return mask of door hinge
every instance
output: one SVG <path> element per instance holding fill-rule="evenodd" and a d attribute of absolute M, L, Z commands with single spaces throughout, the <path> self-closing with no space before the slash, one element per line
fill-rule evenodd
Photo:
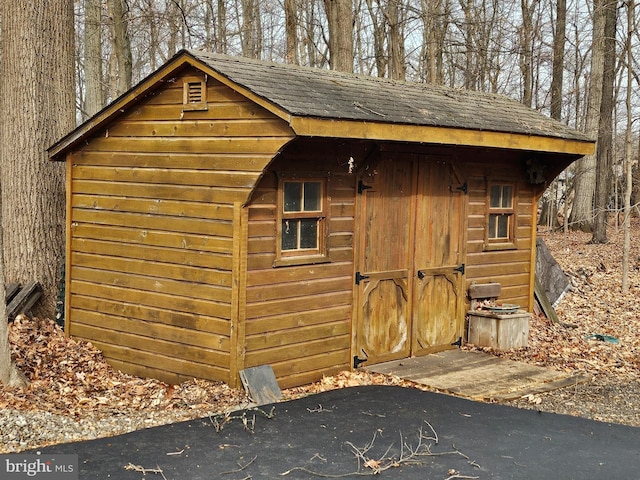
<path fill-rule="evenodd" d="M 466 194 L 468 193 L 468 186 L 467 182 L 466 182 L 461 185 L 457 187 L 456 186 L 456 190 L 460 191 Z"/>
<path fill-rule="evenodd" d="M 464 275 L 465 273 L 465 265 L 464 263 L 459 266 L 453 269 L 454 272 L 458 272 Z"/>
<path fill-rule="evenodd" d="M 366 190 L 373 188 L 372 186 L 364 184 L 362 180 L 359 180 L 358 183 L 358 190 L 357 188 L 358 194 L 361 194 Z"/>
<path fill-rule="evenodd" d="M 358 285 L 359 285 L 362 280 L 367 279 L 370 277 L 367 275 L 362 275 L 358 270 L 355 275 L 355 284 Z"/>
<path fill-rule="evenodd" d="M 355 369 L 359 368 L 360 365 L 368 360 L 368 356 L 367 352 L 363 349 L 361 349 L 361 350 L 365 357 L 364 359 L 359 358 L 357 355 L 353 357 L 353 368 Z"/>
<path fill-rule="evenodd" d="M 459 337 L 456 341 L 450 344 L 452 346 L 456 346 L 461 347 L 462 345 L 462 337 Z"/>

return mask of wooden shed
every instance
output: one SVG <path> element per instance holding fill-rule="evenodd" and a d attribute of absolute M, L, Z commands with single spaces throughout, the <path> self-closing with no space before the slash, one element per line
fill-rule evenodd
<path fill-rule="evenodd" d="M 237 387 L 242 368 L 271 364 L 282 388 L 304 384 L 365 361 L 369 364 L 447 349 L 464 335 L 467 287 L 473 282 L 500 282 L 503 300 L 532 310 L 533 300 L 537 200 L 548 183 L 575 159 L 594 151 L 594 142 L 580 133 L 501 96 L 181 50 L 157 71 L 49 149 L 51 159 L 67 162 L 66 332 L 100 347 L 111 364 L 124 371 L 174 382 L 194 377 L 222 380 Z"/>

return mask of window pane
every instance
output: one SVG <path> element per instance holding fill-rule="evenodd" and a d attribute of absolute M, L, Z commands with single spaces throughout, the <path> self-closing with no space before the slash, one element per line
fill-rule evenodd
<path fill-rule="evenodd" d="M 317 248 L 318 246 L 318 219 L 305 219 L 304 220 L 300 220 L 301 224 L 300 229 L 300 248 L 306 249 Z"/>
<path fill-rule="evenodd" d="M 298 230 L 299 220 L 283 220 L 282 225 L 282 237 L 281 246 L 282 250 L 292 250 L 297 249 L 298 239 Z"/>
<path fill-rule="evenodd" d="M 490 215 L 489 218 L 489 223 L 488 228 L 489 226 L 488 239 L 492 239 L 496 238 L 496 231 L 497 215 Z"/>
<path fill-rule="evenodd" d="M 321 207 L 321 186 L 320 182 L 304 182 L 304 211 L 320 211 Z"/>
<path fill-rule="evenodd" d="M 502 202 L 501 207 L 504 208 L 511 208 L 512 204 L 512 198 L 513 194 L 512 190 L 513 190 L 512 186 L 508 185 L 504 185 L 502 188 Z"/>
<path fill-rule="evenodd" d="M 301 199 L 302 195 L 302 182 L 284 182 L 284 212 L 297 212 L 302 211 Z"/>
<path fill-rule="evenodd" d="M 495 186 L 491 186 L 490 193 L 490 207 L 493 208 L 500 208 L 501 204 L 501 196 L 502 190 L 501 186 L 497 185 L 493 185 Z"/>
<path fill-rule="evenodd" d="M 498 220 L 498 224 L 497 226 L 498 230 L 497 234 L 497 238 L 508 238 L 509 215 L 499 215 L 497 219 Z"/>

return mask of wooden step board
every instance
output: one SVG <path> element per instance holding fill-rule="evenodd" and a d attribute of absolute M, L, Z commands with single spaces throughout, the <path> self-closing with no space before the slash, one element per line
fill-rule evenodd
<path fill-rule="evenodd" d="M 5 287 L 5 300 L 7 307 L 7 316 L 9 321 L 14 320 L 16 316 L 29 312 L 40 298 L 42 295 L 42 288 L 38 282 L 30 282 L 23 286 L 17 283 L 11 283 Z"/>
<path fill-rule="evenodd" d="M 456 349 L 418 357 L 404 359 L 366 367 L 367 371 L 397 376 L 432 388 L 436 390 L 477 400 L 489 401 L 518 399 L 530 394 L 536 394 L 588 382 L 590 377 L 579 374 L 563 372 L 494 356 L 486 353 Z"/>

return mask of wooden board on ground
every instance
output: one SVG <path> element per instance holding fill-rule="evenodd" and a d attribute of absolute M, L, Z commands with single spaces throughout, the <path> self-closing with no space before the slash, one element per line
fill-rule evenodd
<path fill-rule="evenodd" d="M 278 384 L 272 367 L 268 365 L 261 365 L 263 366 L 254 367 L 242 370 L 239 372 L 243 386 L 253 402 L 259 406 L 277 402 L 282 398 L 282 394 Z"/>
<path fill-rule="evenodd" d="M 477 400 L 513 400 L 531 394 L 536 394 L 582 383 L 588 381 L 587 377 L 554 370 L 498 357 L 486 353 L 458 350 L 445 351 L 420 357 L 410 358 L 374 365 L 366 366 L 367 371 L 397 376 L 441 391 Z"/>

